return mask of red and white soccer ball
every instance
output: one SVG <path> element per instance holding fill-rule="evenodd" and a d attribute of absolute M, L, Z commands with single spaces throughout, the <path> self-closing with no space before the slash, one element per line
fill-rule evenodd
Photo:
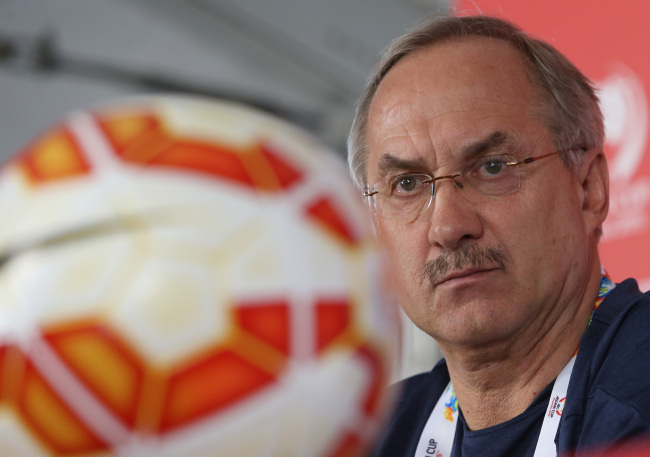
<path fill-rule="evenodd" d="M 349 457 L 359 455 L 379 421 L 395 343 L 396 320 L 382 298 L 378 252 L 361 203 L 337 159 L 307 135 L 277 119 L 240 106 L 192 98 L 154 97 L 124 101 L 98 110 L 76 112 L 36 140 L 0 170 L 0 448 L 3 456 L 240 457 Z"/>

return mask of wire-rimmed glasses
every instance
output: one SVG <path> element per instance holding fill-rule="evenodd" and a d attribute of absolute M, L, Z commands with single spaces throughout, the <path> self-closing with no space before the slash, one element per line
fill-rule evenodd
<path fill-rule="evenodd" d="M 504 154 L 487 156 L 465 163 L 454 173 L 435 177 L 422 173 L 407 173 L 392 177 L 367 188 L 363 195 L 371 199 L 375 211 L 378 216 L 383 218 L 394 219 L 402 218 L 407 219 L 416 217 L 430 207 L 434 197 L 436 181 L 450 179 L 457 190 L 470 201 L 478 201 L 485 196 L 505 196 L 513 193 L 520 187 L 521 179 L 520 166 L 569 151 L 578 150 L 587 150 L 583 147 L 573 147 L 539 156 L 529 157 L 517 161 L 513 156 Z"/>

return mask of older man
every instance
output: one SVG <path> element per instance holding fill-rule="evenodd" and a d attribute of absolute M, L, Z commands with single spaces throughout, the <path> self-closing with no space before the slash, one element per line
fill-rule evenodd
<path fill-rule="evenodd" d="M 349 141 L 349 161 L 354 178 L 365 191 L 379 236 L 385 245 L 394 270 L 400 304 L 413 322 L 437 341 L 445 357 L 432 371 L 401 382 L 402 394 L 375 455 L 384 457 L 470 456 L 544 456 L 621 441 L 650 430 L 650 298 L 640 293 L 634 279 L 614 286 L 601 266 L 597 246 L 608 208 L 608 172 L 603 150 L 603 120 L 591 83 L 561 53 L 503 21 L 486 17 L 432 19 L 391 44 L 361 99 Z"/>

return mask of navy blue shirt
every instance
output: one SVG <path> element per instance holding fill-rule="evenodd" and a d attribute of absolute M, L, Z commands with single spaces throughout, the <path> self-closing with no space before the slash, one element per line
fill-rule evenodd
<path fill-rule="evenodd" d="M 558 453 L 603 446 L 650 433 L 650 293 L 640 294 L 636 281 L 629 279 L 618 285 L 604 300 L 594 314 L 592 322 L 582 339 L 567 393 L 567 399 L 556 437 Z M 389 420 L 372 457 L 413 457 L 422 431 L 436 403 L 450 380 L 446 364 L 443 359 L 431 371 L 408 378 L 394 386 L 398 391 L 394 412 Z M 504 423 L 485 429 L 473 431 L 468 429 L 461 410 L 451 457 L 531 457 L 534 452 L 552 388 L 550 384 L 522 414 Z"/>

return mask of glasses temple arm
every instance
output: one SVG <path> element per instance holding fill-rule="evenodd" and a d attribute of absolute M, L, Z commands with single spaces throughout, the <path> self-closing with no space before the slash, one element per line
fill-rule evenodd
<path fill-rule="evenodd" d="M 519 161 L 506 163 L 507 166 L 517 166 L 522 164 L 526 164 L 549 157 L 555 155 L 563 153 L 580 149 L 580 150 L 587 151 L 588 149 L 584 146 L 577 146 L 573 147 L 539 156 L 525 158 Z"/>

